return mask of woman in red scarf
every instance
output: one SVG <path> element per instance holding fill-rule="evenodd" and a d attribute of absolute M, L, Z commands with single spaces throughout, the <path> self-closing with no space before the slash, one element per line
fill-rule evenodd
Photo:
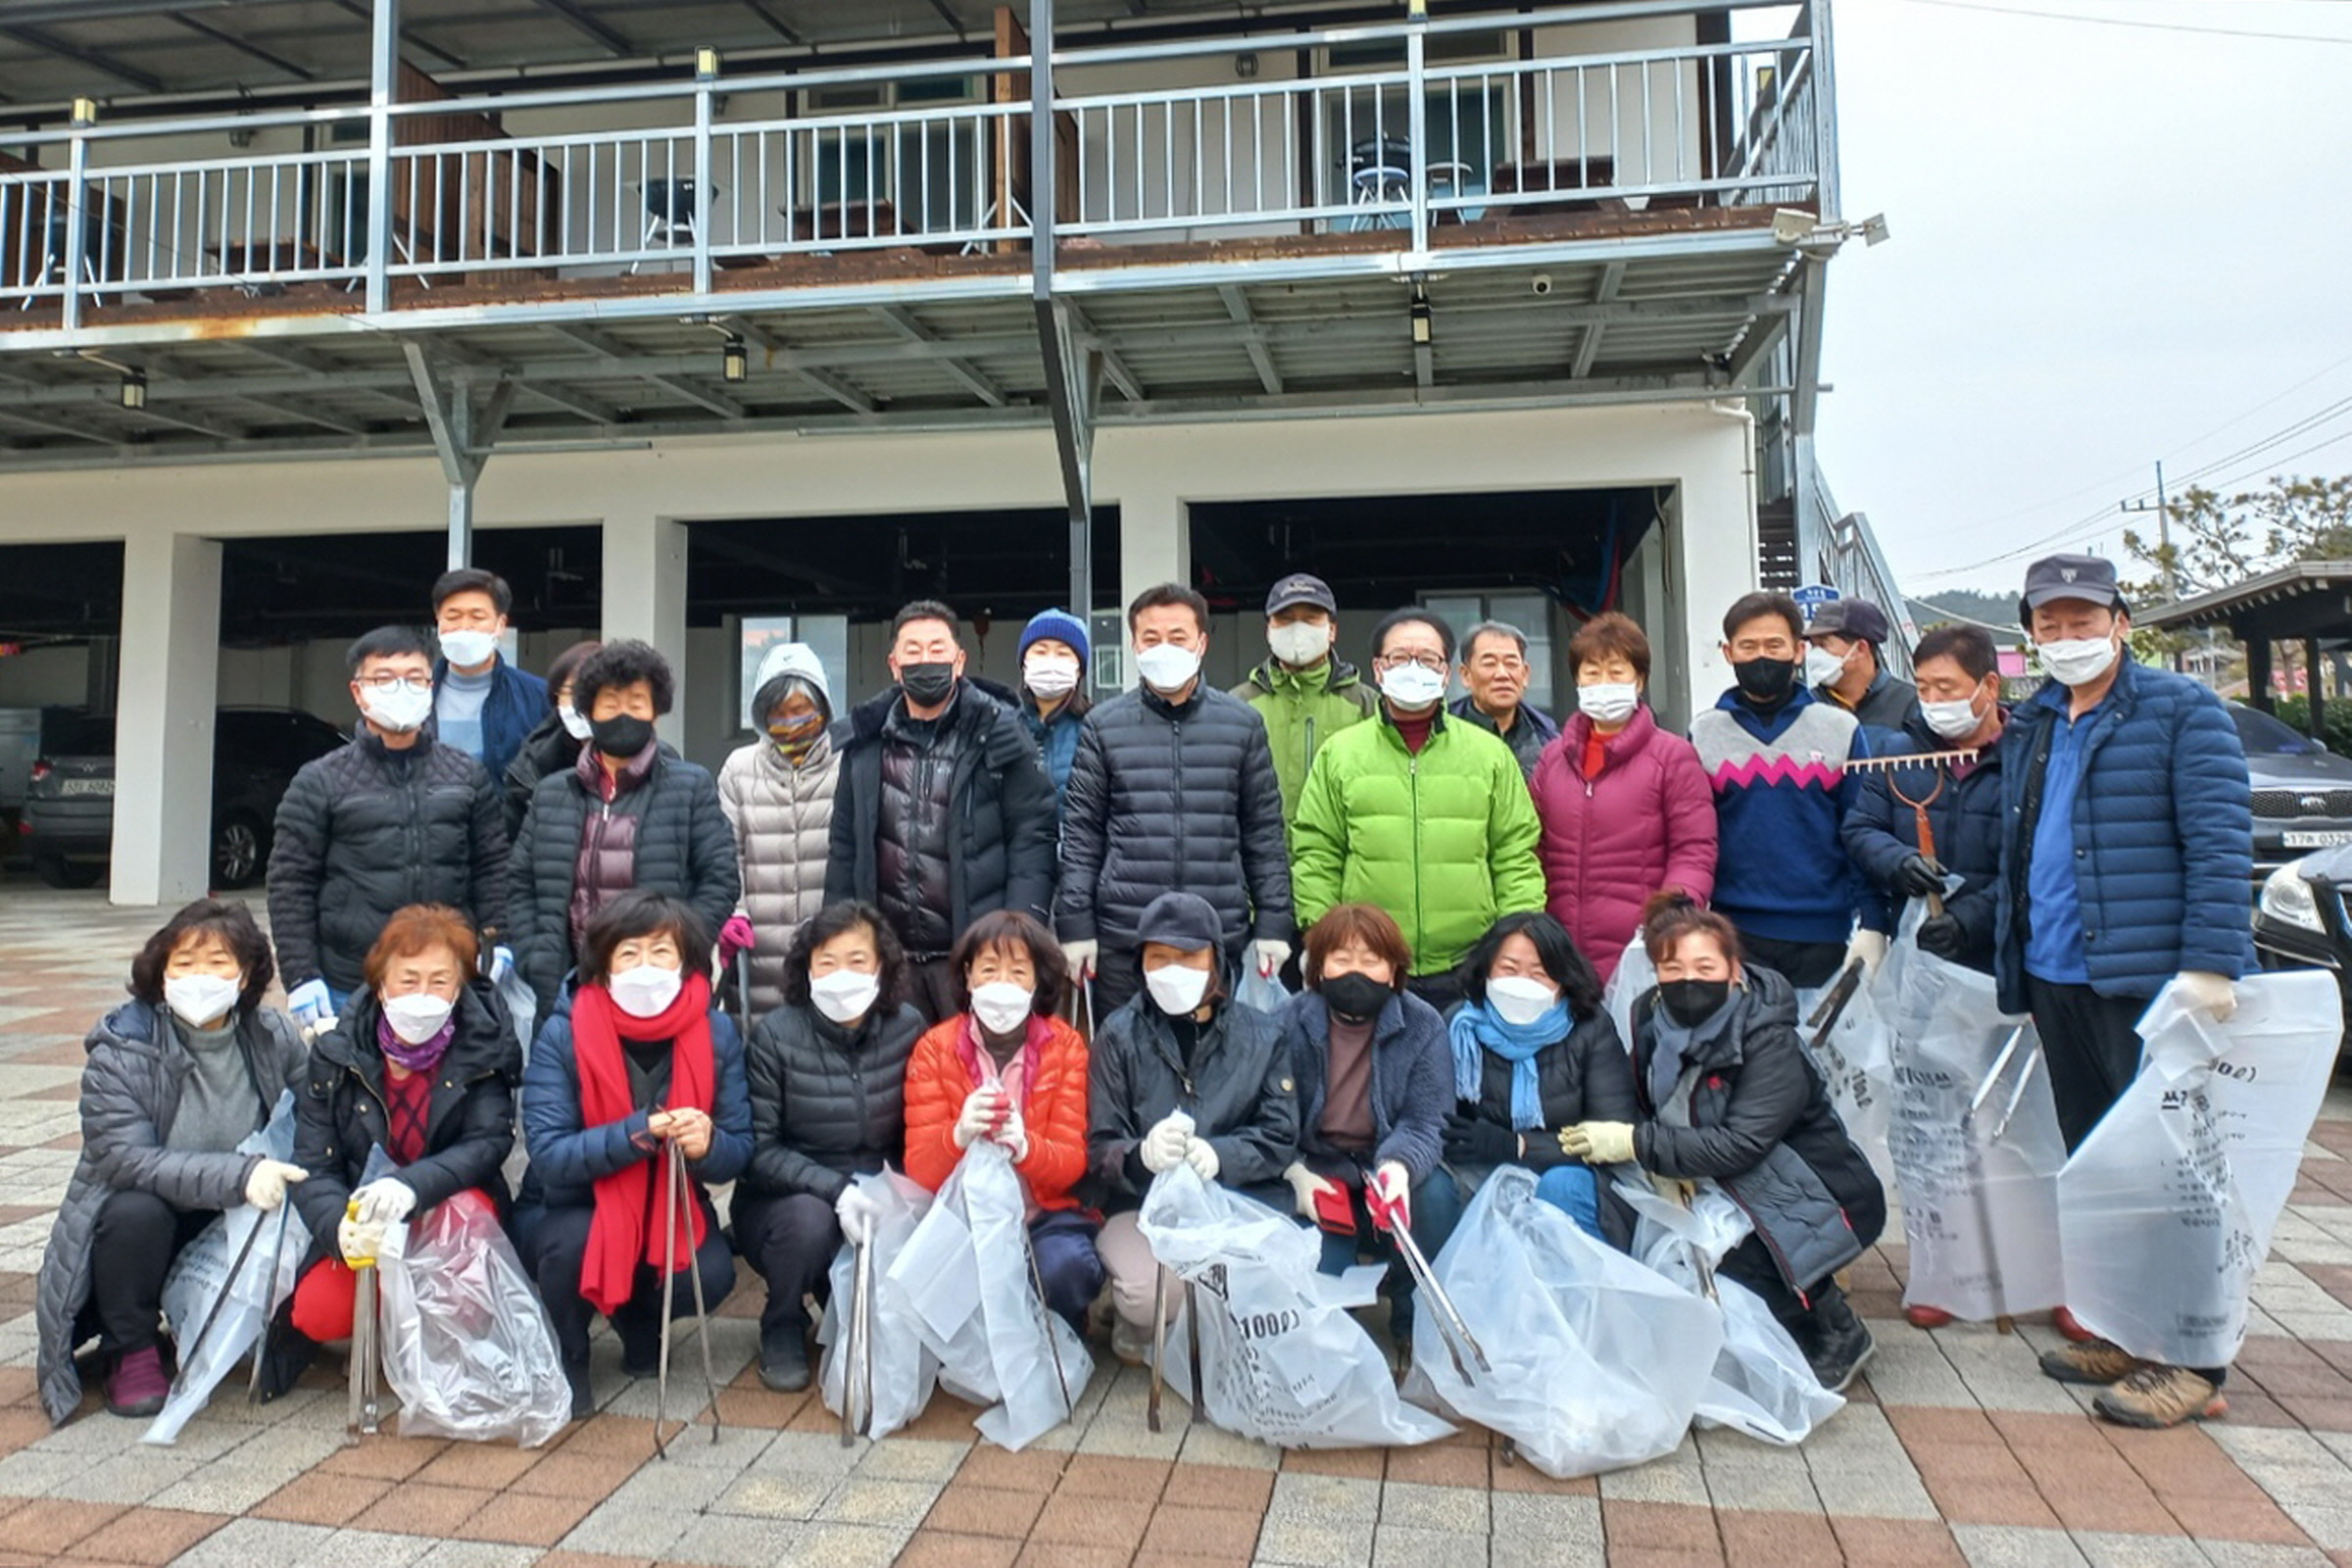
<path fill-rule="evenodd" d="M 683 1155 L 693 1200 L 679 1219 L 676 1262 L 699 1269 L 706 1305 L 713 1308 L 734 1284 L 734 1259 L 709 1198 L 710 1187 L 733 1181 L 749 1161 L 752 1128 L 743 1048 L 732 1020 L 714 1008 L 708 977 L 712 937 L 689 905 L 666 895 L 638 889 L 615 898 L 587 924 L 578 968 L 537 1036 L 522 1083 L 521 1115 L 530 1161 L 516 1207 L 519 1251 L 538 1282 L 572 1389 L 575 1419 L 594 1409 L 588 1376 L 589 1331 L 599 1311 L 612 1321 L 629 1376 L 653 1374 L 660 1341 L 661 1271 L 668 1235 L 662 1206 L 664 1152 L 673 1143 Z M 692 1311 L 692 1282 L 679 1281 L 673 1291 L 673 1316 Z"/>
<path fill-rule="evenodd" d="M 1087 1043 L 1057 1014 L 1068 976 L 1060 946 L 1038 920 L 1017 910 L 982 914 L 958 938 L 949 960 L 965 1006 L 925 1033 L 915 1045 L 906 1077 L 906 1166 L 908 1177 L 937 1192 L 971 1146 L 986 1139 L 1008 1152 L 1029 1200 L 1029 1230 L 1046 1303 L 1083 1335 L 1086 1315 L 1106 1277 L 1094 1244 L 1101 1218 L 1081 1205 L 1070 1190 L 1086 1171 L 1089 1091 Z"/>

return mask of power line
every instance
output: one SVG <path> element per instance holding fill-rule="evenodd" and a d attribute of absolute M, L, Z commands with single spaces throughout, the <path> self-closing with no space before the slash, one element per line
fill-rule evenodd
<path fill-rule="evenodd" d="M 2106 17 L 1979 3 L 1979 0 L 1905 0 L 1908 4 L 2019 18 L 2057 21 L 2147 30 L 2256 39 L 2352 45 L 2352 38 L 2347 36 L 2233 28 L 2118 17 Z"/>

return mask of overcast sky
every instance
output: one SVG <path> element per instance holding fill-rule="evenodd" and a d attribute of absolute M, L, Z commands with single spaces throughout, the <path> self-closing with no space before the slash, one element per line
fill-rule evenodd
<path fill-rule="evenodd" d="M 1838 0 L 1836 15 L 1845 216 L 1886 213 L 1893 238 L 1875 249 L 1851 244 L 1831 269 L 1818 452 L 1840 507 L 1867 514 L 1907 594 L 1953 586 L 2013 590 L 2025 561 L 2052 549 L 2101 549 L 2122 559 L 2118 499 L 2149 493 L 2160 457 L 2175 489 L 2193 470 L 2346 401 L 2307 432 L 2215 468 L 2202 482 L 2252 487 L 2273 471 L 2352 471 L 2352 0 L 1982 0 L 1982 7 L 1915 0 Z M 2342 43 L 2229 36 L 1994 13 L 1992 8 L 2344 39 Z"/>

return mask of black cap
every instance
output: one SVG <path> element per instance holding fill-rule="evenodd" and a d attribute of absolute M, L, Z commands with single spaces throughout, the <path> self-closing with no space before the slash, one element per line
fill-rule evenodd
<path fill-rule="evenodd" d="M 1338 608 L 1332 590 L 1322 579 L 1311 574 L 1296 573 L 1281 579 L 1272 589 L 1266 602 L 1265 612 L 1269 617 L 1285 609 L 1302 605 L 1313 606 L 1335 615 Z"/>
<path fill-rule="evenodd" d="M 1189 952 L 1223 947 L 1222 923 L 1213 907 L 1199 895 L 1180 891 L 1161 894 L 1143 909 L 1137 928 L 1137 943 L 1158 943 Z"/>
<path fill-rule="evenodd" d="M 1886 615 L 1879 606 L 1867 600 L 1841 598 L 1823 603 L 1816 610 L 1805 633 L 1807 637 L 1830 634 L 1882 647 L 1888 640 L 1890 629 Z"/>
<path fill-rule="evenodd" d="M 2079 600 L 2128 612 L 2111 560 L 2087 554 L 2059 554 L 2034 562 L 2027 570 L 2021 605 L 2021 621 L 2030 621 L 2032 609 L 2059 600 Z"/>

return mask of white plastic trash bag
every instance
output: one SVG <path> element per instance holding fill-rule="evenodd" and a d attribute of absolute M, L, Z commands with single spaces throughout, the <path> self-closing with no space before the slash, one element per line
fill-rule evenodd
<path fill-rule="evenodd" d="M 379 1339 L 385 1379 L 400 1398 L 399 1435 L 541 1446 L 570 1420 L 570 1393 L 545 1311 L 490 1201 L 477 1191 L 460 1193 L 404 1224 L 388 1226 L 378 1254 Z"/>
<path fill-rule="evenodd" d="M 1348 1309 L 1372 1302 L 1384 1268 L 1368 1264 L 1334 1278 L 1316 1271 L 1321 1250 L 1318 1233 L 1180 1164 L 1153 1178 L 1138 1219 L 1158 1262 L 1188 1281 L 1187 1299 L 1199 1304 L 1204 1413 L 1217 1427 L 1289 1448 L 1415 1445 L 1450 1434 L 1450 1425 L 1400 1400 L 1386 1357 Z M 1181 1312 L 1168 1333 L 1167 1382 L 1179 1394 L 1190 1390 L 1189 1329 Z"/>
<path fill-rule="evenodd" d="M 1498 1167 L 1477 1195 L 1432 1268 L 1490 1363 L 1465 1381 L 1446 1346 L 1433 1302 L 1422 1301 L 1414 1327 L 1414 1367 L 1405 1389 L 1407 1397 L 1432 1396 L 1441 1412 L 1481 1423 L 1510 1439 L 1531 1465 L 1557 1479 L 1640 1465 L 1677 1448 L 1710 1382 L 1723 1338 L 1722 1314 L 1710 1303 L 1588 1235 L 1562 1211 L 1536 1198 L 1537 1176 L 1522 1166 Z"/>
<path fill-rule="evenodd" d="M 1886 991 L 1869 984 L 1858 986 L 1825 1034 L 1808 1022 L 1832 987 L 1797 992 L 1796 1004 L 1799 1035 L 1825 1077 L 1834 1105 L 1850 1138 L 1863 1152 L 1883 1184 L 1893 1180 L 1888 1145 L 1894 1078 L 1890 1033 L 1880 1004 Z"/>
<path fill-rule="evenodd" d="M 982 1436 L 1016 1451 L 1068 1418 L 1094 1368 L 1084 1343 L 1059 1316 L 1045 1307 L 1033 1278 L 1024 1191 L 1005 1150 L 983 1140 L 967 1151 L 885 1276 L 910 1305 L 921 1342 L 936 1359 L 940 1386 L 985 1407 L 976 1424 Z"/>
<path fill-rule="evenodd" d="M 2183 1008 L 2172 985 L 2157 996 L 2140 1022 L 2144 1050 L 2140 1073 L 2061 1170 L 2057 1184 L 2067 1304 L 2083 1325 L 2137 1356 L 2191 1368 L 2228 1365 L 2245 1336 L 2250 1289 L 2294 1178 L 2296 1162 L 2327 1090 L 2342 1030 L 2341 1000 L 2332 974 L 2308 971 L 2251 976 L 2237 982 L 2238 1008 L 2226 1024 Z"/>
<path fill-rule="evenodd" d="M 517 966 L 510 964 L 504 975 L 495 982 L 496 993 L 507 1007 L 526 1065 L 532 1049 L 537 1010 L 535 994 Z"/>
<path fill-rule="evenodd" d="M 1657 984 L 1656 974 L 1642 938 L 1637 934 L 1624 951 L 1618 966 L 1604 989 L 1603 1005 L 1617 1028 L 1620 1042 L 1630 1054 L 1633 1049 L 1632 1015 L 1636 1002 Z"/>
<path fill-rule="evenodd" d="M 1265 1013 L 1282 1013 L 1291 1000 L 1291 995 L 1276 976 L 1260 973 L 1253 960 L 1245 964 L 1245 971 L 1236 989 L 1235 1000 L 1238 1004 Z"/>
<path fill-rule="evenodd" d="M 875 1298 L 869 1313 L 872 1415 L 863 1434 L 877 1440 L 910 1423 L 927 1404 L 937 1384 L 938 1364 L 925 1346 L 907 1290 L 891 1276 L 892 1265 L 910 1240 L 933 1199 L 925 1189 L 899 1174 L 888 1172 L 854 1180 L 881 1204 L 869 1245 L 873 1251 L 869 1277 Z M 844 1245 L 830 1268 L 830 1297 L 816 1337 L 823 1349 L 819 1371 L 819 1390 L 824 1405 L 838 1415 L 843 1408 L 848 1334 L 844 1315 L 855 1295 L 856 1249 Z M 861 1380 L 859 1402 L 866 1398 Z"/>

